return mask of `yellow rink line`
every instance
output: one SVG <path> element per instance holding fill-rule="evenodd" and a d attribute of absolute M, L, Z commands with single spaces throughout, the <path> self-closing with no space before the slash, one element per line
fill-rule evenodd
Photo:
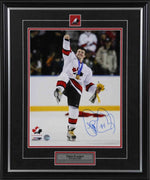
<path fill-rule="evenodd" d="M 31 106 L 30 109 L 31 112 L 40 111 L 68 111 L 68 106 Z M 81 111 L 86 110 L 86 109 L 88 110 L 95 111 L 99 110 L 102 111 L 106 110 L 107 111 L 120 111 L 120 106 L 80 106 L 79 109 Z"/>

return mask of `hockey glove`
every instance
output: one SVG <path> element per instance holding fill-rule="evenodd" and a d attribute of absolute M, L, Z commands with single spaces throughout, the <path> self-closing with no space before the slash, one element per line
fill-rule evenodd
<path fill-rule="evenodd" d="M 97 88 L 95 92 L 91 97 L 89 100 L 93 103 L 94 103 L 96 99 L 97 97 L 99 104 L 100 102 L 100 98 L 98 94 L 99 93 L 105 89 L 103 84 L 99 83 L 97 84 Z"/>

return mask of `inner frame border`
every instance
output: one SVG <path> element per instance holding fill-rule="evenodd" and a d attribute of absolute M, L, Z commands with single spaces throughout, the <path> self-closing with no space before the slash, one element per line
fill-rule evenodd
<path fill-rule="evenodd" d="M 122 148 L 123 135 L 122 114 L 123 109 L 122 108 L 122 72 L 123 74 L 122 70 L 123 52 L 123 28 L 103 28 L 89 28 L 91 27 L 86 28 L 82 27 L 83 28 L 69 28 L 65 27 L 61 28 L 36 28 L 32 27 L 31 29 L 30 26 L 27 30 L 27 50 L 28 56 L 27 54 L 28 62 L 28 127 L 27 132 L 28 138 L 27 143 L 28 141 L 27 146 L 29 148 L 108 148 L 106 149 L 113 148 Z M 35 30 L 40 31 L 40 30 L 53 31 L 66 31 L 64 30 L 81 31 L 89 30 L 98 31 L 106 30 L 111 31 L 120 31 L 120 67 L 120 76 L 119 74 L 120 80 L 120 145 L 118 146 L 31 146 L 30 143 L 30 135 L 29 137 L 30 131 L 30 95 L 30 31 L 34 30 L 33 31 Z"/>

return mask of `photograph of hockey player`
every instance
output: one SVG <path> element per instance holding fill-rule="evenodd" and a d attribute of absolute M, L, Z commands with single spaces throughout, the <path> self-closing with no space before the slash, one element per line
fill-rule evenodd
<path fill-rule="evenodd" d="M 86 91 L 87 91 L 93 94 L 95 99 L 97 94 L 102 90 L 104 90 L 104 86 L 102 84 L 98 84 L 100 85 L 99 87 L 92 82 L 92 71 L 87 65 L 83 63 L 83 61 L 86 56 L 86 54 L 85 49 L 81 48 L 77 49 L 76 55 L 71 49 L 70 40 L 70 35 L 66 34 L 63 39 L 63 47 L 62 51 L 64 62 L 63 70 L 62 71 L 58 78 L 58 79 L 54 93 L 56 100 L 59 103 L 61 100 L 62 95 L 65 95 L 67 98 L 67 100 L 69 108 L 69 114 L 67 130 L 67 136 L 68 140 L 72 141 L 76 140 L 76 136 L 74 133 L 75 128 L 76 130 L 77 119 L 78 121 L 79 109 L 80 101 L 83 87 L 85 87 Z"/>

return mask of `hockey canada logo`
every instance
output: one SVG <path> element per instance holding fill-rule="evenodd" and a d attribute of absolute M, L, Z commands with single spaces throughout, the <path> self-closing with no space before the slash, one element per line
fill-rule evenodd
<path fill-rule="evenodd" d="M 77 27 L 81 26 L 81 15 L 69 15 L 69 26 Z"/>
<path fill-rule="evenodd" d="M 41 136 L 42 129 L 41 129 L 37 126 L 33 129 L 32 130 L 32 134 L 33 132 L 32 139 L 32 140 L 37 141 L 42 139 L 42 134 Z"/>
<path fill-rule="evenodd" d="M 37 125 L 33 130 L 32 128 L 32 132 L 35 134 L 40 134 L 42 132 L 42 128 L 41 130 Z"/>

